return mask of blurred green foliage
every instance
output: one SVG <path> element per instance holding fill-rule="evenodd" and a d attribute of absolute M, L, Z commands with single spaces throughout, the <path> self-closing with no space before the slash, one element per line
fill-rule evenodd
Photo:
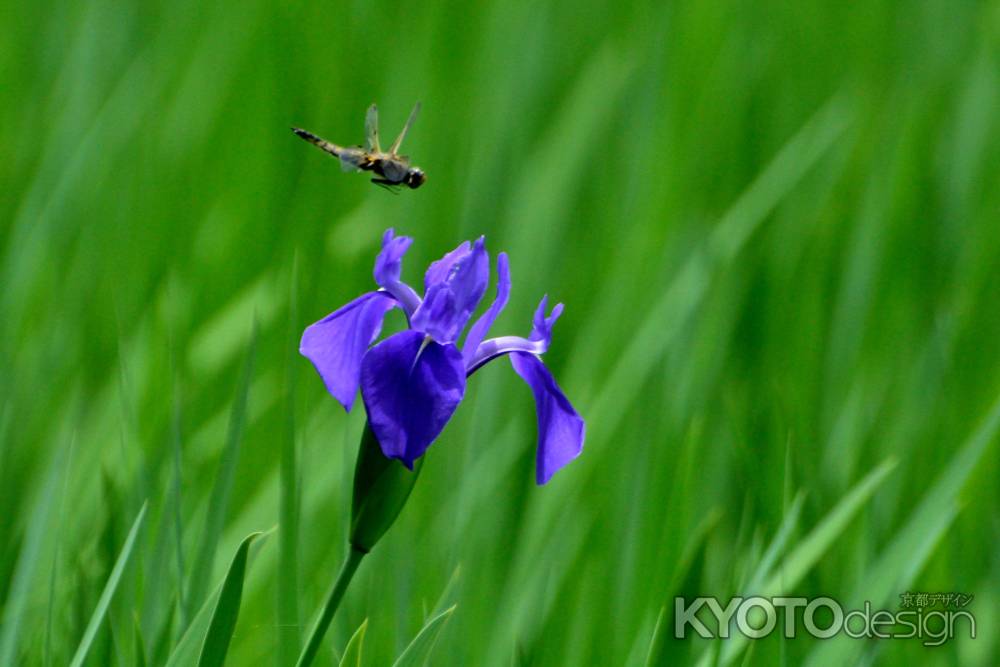
<path fill-rule="evenodd" d="M 416 284 L 425 263 L 480 233 L 511 256 L 514 292 L 495 332 L 525 334 L 542 293 L 567 304 L 546 362 L 589 423 L 585 454 L 541 489 L 533 485 L 535 417 L 529 390 L 501 363 L 478 372 L 456 417 L 428 454 L 422 478 L 399 521 L 362 566 L 327 640 L 328 666 L 367 617 L 363 664 L 389 665 L 435 614 L 458 604 L 436 642 L 433 664 L 479 665 L 683 664 L 714 655 L 756 663 L 994 665 L 1000 660 L 1000 486 L 995 436 L 1000 350 L 1000 3 L 947 0 L 832 2 L 743 1 L 490 3 L 53 2 L 19 5 L 5 1 L 0 61 L 0 663 L 65 664 L 74 656 L 120 554 L 130 556 L 87 656 L 91 665 L 163 664 L 217 590 L 243 536 L 282 525 L 251 559 L 228 664 L 289 664 L 345 553 L 353 460 L 364 420 L 360 410 L 346 417 L 295 348 L 303 327 L 371 287 L 371 264 L 386 226 L 416 238 L 404 274 Z M 914 640 L 874 643 L 768 638 L 744 653 L 669 638 L 673 594 L 728 596 L 795 571 L 794 595 L 825 594 L 893 609 L 901 591 L 972 592 L 979 634 L 930 651 Z M 429 175 L 423 189 L 393 197 L 291 135 L 292 124 L 345 144 L 361 143 L 365 106 L 379 102 L 384 135 L 393 137 L 417 99 L 424 107 L 403 148 Z M 150 508 L 133 549 L 121 550 L 143 502 Z"/>

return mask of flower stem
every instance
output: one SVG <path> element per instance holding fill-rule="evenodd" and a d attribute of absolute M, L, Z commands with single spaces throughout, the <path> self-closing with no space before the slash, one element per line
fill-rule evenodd
<path fill-rule="evenodd" d="M 360 550 L 352 545 L 349 549 L 347 558 L 342 567 L 320 615 L 298 660 L 297 667 L 308 667 L 313 661 L 318 652 L 324 636 L 345 593 L 346 589 L 366 552 Z"/>

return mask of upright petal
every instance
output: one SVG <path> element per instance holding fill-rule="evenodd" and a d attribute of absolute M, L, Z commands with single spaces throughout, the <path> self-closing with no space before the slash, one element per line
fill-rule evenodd
<path fill-rule="evenodd" d="M 376 259 L 374 271 L 374 278 L 377 284 L 384 287 L 384 283 L 391 283 L 399 280 L 401 276 L 402 259 L 412 244 L 413 239 L 405 236 L 395 236 L 394 229 L 390 228 L 384 232 L 382 240 L 382 248 Z"/>
<path fill-rule="evenodd" d="M 321 377 L 327 389 L 344 407 L 347 412 L 351 410 L 359 385 L 362 360 L 369 345 L 379 335 L 385 313 L 397 304 L 394 299 L 382 292 L 372 292 L 359 297 L 321 320 L 307 327 L 302 336 L 300 344 L 300 353 L 311 361 Z"/>
<path fill-rule="evenodd" d="M 391 227 L 383 234 L 382 249 L 376 259 L 373 273 L 375 282 L 393 296 L 402 306 L 409 318 L 420 304 L 420 298 L 410 286 L 401 281 L 402 259 L 412 243 L 413 239 L 405 236 L 396 237 Z"/>
<path fill-rule="evenodd" d="M 539 485 L 547 483 L 554 473 L 578 456 L 582 450 L 585 433 L 585 425 L 583 420 L 568 401 L 549 371 L 537 357 L 530 353 L 516 352 L 509 356 L 515 370 L 530 386 L 535 397 L 538 422 L 538 446 L 536 460 L 536 481 Z"/>
<path fill-rule="evenodd" d="M 533 326 L 531 334 L 529 337 L 532 340 L 544 340 L 547 346 L 551 340 L 552 332 L 555 323 L 561 315 L 563 311 L 563 303 L 557 303 L 547 318 L 545 315 L 548 297 L 544 295 L 537 308 L 533 318 Z"/>
<path fill-rule="evenodd" d="M 426 338 L 422 333 L 411 330 L 393 335 L 372 348 L 364 357 L 361 370 L 361 389 L 370 424 L 386 457 L 400 459 L 409 469 L 440 433 L 463 398 L 465 387 L 465 372 L 460 351 L 453 345 L 442 345 Z"/>
<path fill-rule="evenodd" d="M 462 347 L 464 361 L 468 369 L 480 344 L 499 315 L 503 310 L 508 302 L 511 286 L 508 257 L 505 252 L 500 252 L 497 258 L 497 267 L 498 277 L 496 298 L 486 312 L 482 314 L 469 330 Z"/>
<path fill-rule="evenodd" d="M 485 292 L 489 276 L 489 261 L 484 239 L 480 238 L 468 252 L 463 255 L 459 251 L 461 247 L 430 267 L 426 279 L 429 284 L 422 303 L 411 319 L 411 325 L 414 329 L 427 333 L 440 343 L 450 343 L 456 340 Z"/>
<path fill-rule="evenodd" d="M 424 285 L 425 292 L 429 290 L 431 286 L 445 281 L 450 275 L 453 268 L 470 253 L 471 244 L 466 240 L 457 247 L 445 255 L 441 259 L 431 263 L 425 274 Z"/>

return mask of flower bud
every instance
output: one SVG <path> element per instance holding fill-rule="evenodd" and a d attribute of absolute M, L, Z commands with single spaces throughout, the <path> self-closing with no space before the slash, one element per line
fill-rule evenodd
<path fill-rule="evenodd" d="M 410 494 L 422 468 L 423 456 L 417 460 L 412 471 L 405 467 L 399 460 L 386 458 L 370 426 L 367 422 L 360 442 L 354 477 L 350 542 L 352 546 L 364 553 L 369 552 L 397 518 Z"/>

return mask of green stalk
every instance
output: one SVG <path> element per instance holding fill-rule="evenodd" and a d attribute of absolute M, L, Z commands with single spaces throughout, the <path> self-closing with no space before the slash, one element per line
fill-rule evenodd
<path fill-rule="evenodd" d="M 366 553 L 351 545 L 346 559 L 329 594 L 321 614 L 311 632 L 308 641 L 297 662 L 297 667 L 308 667 L 313 661 L 320 648 L 321 643 L 348 586 L 362 559 Z"/>
<path fill-rule="evenodd" d="M 348 555 L 297 663 L 297 667 L 308 667 L 315 658 L 327 630 L 346 590 L 364 555 L 369 553 L 397 518 L 410 494 L 421 470 L 423 458 L 417 460 L 412 471 L 396 460 L 385 458 L 372 429 L 366 424 L 355 466 L 352 503 L 352 516 Z"/>

